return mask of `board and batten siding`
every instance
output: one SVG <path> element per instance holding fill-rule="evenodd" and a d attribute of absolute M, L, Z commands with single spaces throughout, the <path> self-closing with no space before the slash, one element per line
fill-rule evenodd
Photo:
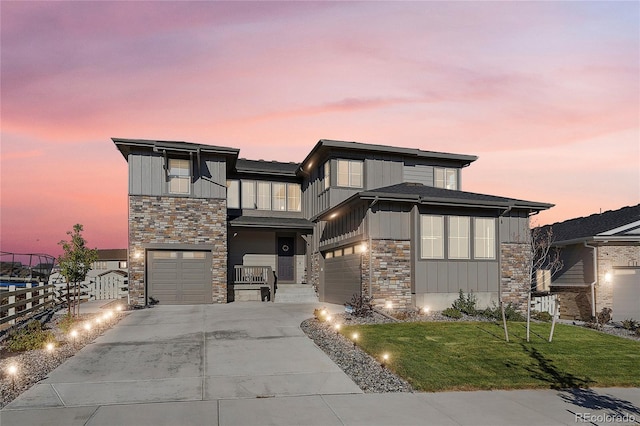
<path fill-rule="evenodd" d="M 166 175 L 164 164 L 164 155 L 150 151 L 134 151 L 128 156 L 129 174 L 129 195 L 143 195 L 152 196 L 175 195 L 168 193 Z M 195 158 L 191 165 L 192 170 L 191 193 L 187 196 L 195 198 L 226 198 L 226 162 L 224 158 L 202 155 L 200 168 L 195 167 Z"/>
<path fill-rule="evenodd" d="M 368 158 L 364 160 L 364 189 L 369 190 L 376 189 L 388 186 L 399 184 L 403 182 L 403 162 L 389 158 Z"/>
<path fill-rule="evenodd" d="M 529 219 L 526 212 L 511 212 L 508 216 L 498 217 L 499 237 L 500 243 L 527 243 L 530 234 Z"/>
<path fill-rule="evenodd" d="M 369 227 L 369 233 L 372 239 L 377 239 L 409 240 L 411 237 L 411 206 L 400 204 L 394 204 L 385 202 L 381 202 L 374 205 L 368 213 Z"/>

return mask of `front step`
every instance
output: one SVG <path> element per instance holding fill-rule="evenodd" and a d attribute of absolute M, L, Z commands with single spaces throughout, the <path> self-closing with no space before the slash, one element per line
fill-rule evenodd
<path fill-rule="evenodd" d="M 316 303 L 319 301 L 314 289 L 310 284 L 278 284 L 278 288 L 276 292 L 275 303 Z"/>

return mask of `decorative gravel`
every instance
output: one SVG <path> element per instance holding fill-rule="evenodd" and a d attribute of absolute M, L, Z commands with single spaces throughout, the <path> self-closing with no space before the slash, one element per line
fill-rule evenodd
<path fill-rule="evenodd" d="M 127 312 L 114 313 L 114 316 L 107 322 L 97 326 L 94 322 L 90 331 L 79 329 L 79 334 L 75 341 L 69 341 L 67 336 L 60 330 L 58 324 L 63 319 L 63 315 L 54 315 L 51 321 L 45 324 L 43 328 L 52 331 L 57 342 L 56 348 L 50 353 L 44 349 L 22 352 L 9 352 L 6 347 L 6 342 L 0 345 L 0 409 L 7 405 L 19 395 L 40 381 L 46 378 L 49 373 L 85 346 L 90 343 L 123 318 Z M 14 382 L 8 372 L 9 365 L 16 365 L 18 369 Z M 82 314 L 79 318 L 83 321 L 90 321 L 96 318 L 97 314 Z"/>

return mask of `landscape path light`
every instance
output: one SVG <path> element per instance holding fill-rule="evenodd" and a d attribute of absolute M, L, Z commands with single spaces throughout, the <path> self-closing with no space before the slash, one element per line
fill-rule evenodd
<path fill-rule="evenodd" d="M 422 311 L 424 315 L 428 315 L 430 310 L 431 309 L 427 306 L 424 306 L 422 309 Z"/>
<path fill-rule="evenodd" d="M 10 364 L 7 369 L 7 374 L 11 377 L 12 381 L 12 390 L 15 390 L 15 380 L 18 373 L 18 366 L 15 364 Z"/>
<path fill-rule="evenodd" d="M 46 350 L 48 353 L 52 353 L 55 348 L 55 344 L 52 342 L 48 342 L 46 345 Z"/>
<path fill-rule="evenodd" d="M 355 349 L 357 345 L 357 340 L 359 336 L 357 332 L 354 332 L 352 335 L 353 344 L 354 348 Z"/>
<path fill-rule="evenodd" d="M 386 309 L 391 310 L 393 307 L 393 302 L 391 301 L 386 301 L 385 306 Z"/>
<path fill-rule="evenodd" d="M 70 334 L 69 334 L 73 342 L 75 348 L 77 342 L 78 332 L 78 331 L 74 329 L 74 330 L 71 331 Z"/>
<path fill-rule="evenodd" d="M 326 320 L 326 321 L 331 322 L 333 318 L 332 317 L 331 315 L 327 315 Z"/>
<path fill-rule="evenodd" d="M 85 322 L 84 327 L 84 329 L 88 332 L 90 331 L 92 327 L 90 322 Z"/>
<path fill-rule="evenodd" d="M 388 353 L 386 353 L 382 355 L 382 359 L 381 366 L 383 369 L 385 368 L 388 361 L 389 357 Z"/>
<path fill-rule="evenodd" d="M 338 323 L 334 325 L 335 331 L 336 331 L 336 335 L 338 335 L 341 327 L 341 324 Z"/>

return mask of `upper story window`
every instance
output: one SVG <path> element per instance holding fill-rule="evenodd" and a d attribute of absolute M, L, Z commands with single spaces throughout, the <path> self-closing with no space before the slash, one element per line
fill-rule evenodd
<path fill-rule="evenodd" d="M 237 208 L 229 200 L 236 202 L 241 201 L 241 205 L 243 209 L 253 209 L 279 211 L 286 211 L 297 212 L 301 211 L 301 188 L 299 184 L 295 183 L 288 183 L 264 181 L 242 180 L 241 184 L 237 181 L 227 181 L 228 192 L 227 196 L 229 208 Z M 240 188 L 238 193 L 232 195 L 232 187 Z"/>
<path fill-rule="evenodd" d="M 440 188 L 455 190 L 459 190 L 458 183 L 458 170 L 453 168 L 446 168 L 434 167 L 434 186 Z"/>
<path fill-rule="evenodd" d="M 190 167 L 190 161 L 186 159 L 168 159 L 168 167 L 169 193 L 174 194 L 190 194 L 190 189 L 191 174 Z"/>
<path fill-rule="evenodd" d="M 337 160 L 337 184 L 341 187 L 346 187 L 363 188 L 363 161 L 341 160 Z"/>
<path fill-rule="evenodd" d="M 97 261 L 93 263 L 93 268 L 91 269 L 98 270 L 106 270 L 107 268 L 107 262 L 105 261 Z"/>
<path fill-rule="evenodd" d="M 329 160 L 325 162 L 323 167 L 324 171 L 323 180 L 323 189 L 325 190 L 329 188 L 330 186 L 330 162 Z"/>
<path fill-rule="evenodd" d="M 126 269 L 127 267 L 127 261 L 119 261 L 119 268 L 122 269 Z"/>
<path fill-rule="evenodd" d="M 237 180 L 229 180 L 226 182 L 227 190 L 227 207 L 233 209 L 240 208 L 240 182 Z"/>

